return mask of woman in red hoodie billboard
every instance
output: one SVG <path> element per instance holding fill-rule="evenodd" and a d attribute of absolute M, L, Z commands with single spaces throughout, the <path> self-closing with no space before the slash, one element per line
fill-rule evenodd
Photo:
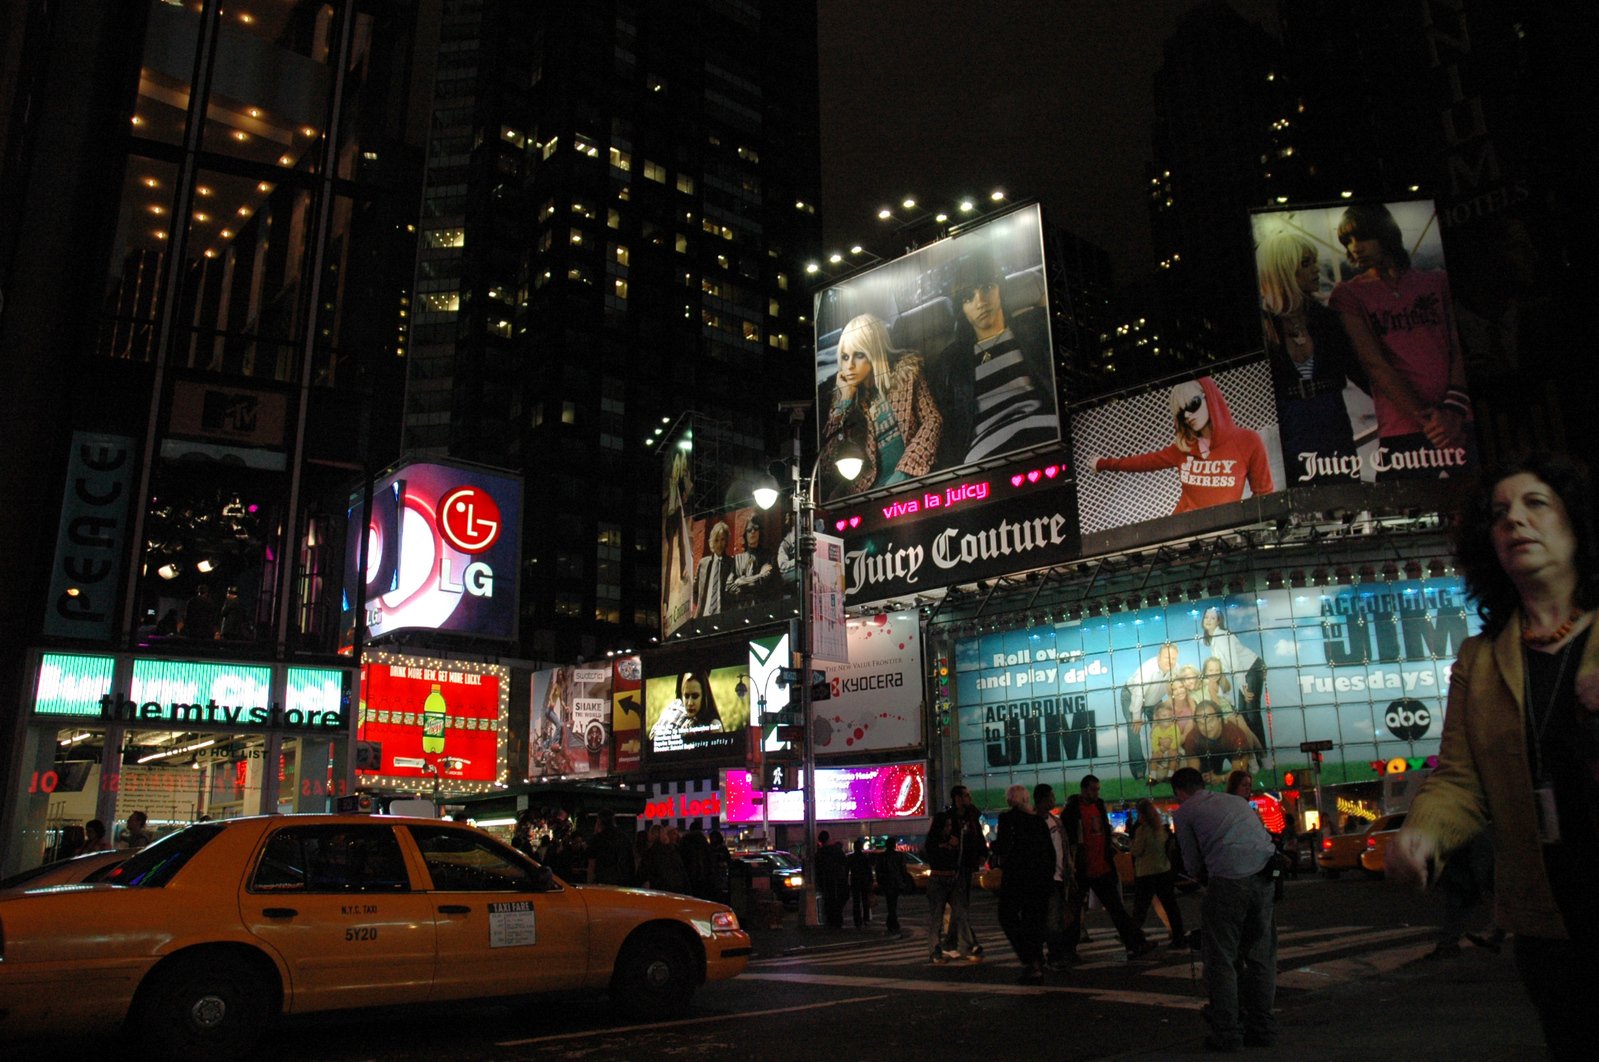
<path fill-rule="evenodd" d="M 1178 468 L 1181 490 L 1174 514 L 1243 499 L 1246 483 L 1251 494 L 1267 494 L 1275 489 L 1265 446 L 1258 432 L 1237 425 L 1222 394 L 1211 376 L 1174 385 L 1168 400 L 1175 436 L 1173 444 L 1157 451 L 1123 457 L 1092 456 L 1084 465 L 1092 472 L 1148 472 Z"/>

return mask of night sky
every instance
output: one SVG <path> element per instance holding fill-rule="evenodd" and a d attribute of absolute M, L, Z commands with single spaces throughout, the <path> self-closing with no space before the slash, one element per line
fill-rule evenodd
<path fill-rule="evenodd" d="M 1162 46 L 1184 12 L 1205 0 L 989 0 L 979 3 L 938 0 L 819 0 L 824 250 L 843 249 L 858 241 L 886 256 L 897 251 L 876 211 L 911 194 L 934 212 L 964 194 L 984 196 L 993 188 L 1042 201 L 1051 220 L 1109 251 L 1120 283 L 1152 266 L 1144 184 L 1150 155 L 1153 78 L 1162 61 Z M 1274 0 L 1231 0 L 1235 11 L 1275 32 Z"/>

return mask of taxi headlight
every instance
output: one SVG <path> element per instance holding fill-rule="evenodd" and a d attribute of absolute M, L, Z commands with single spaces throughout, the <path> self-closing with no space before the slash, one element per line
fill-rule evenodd
<path fill-rule="evenodd" d="M 785 887 L 790 888 L 798 888 L 803 887 L 805 883 L 802 875 L 793 875 L 785 880 Z"/>
<path fill-rule="evenodd" d="M 736 914 L 731 911 L 723 911 L 712 914 L 711 923 L 713 931 L 719 933 L 731 933 L 739 931 L 739 922 Z"/>

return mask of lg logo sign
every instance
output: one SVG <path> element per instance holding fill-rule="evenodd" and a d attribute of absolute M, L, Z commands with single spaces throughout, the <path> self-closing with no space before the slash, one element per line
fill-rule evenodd
<path fill-rule="evenodd" d="M 1417 740 L 1425 736 L 1430 729 L 1431 717 L 1429 708 L 1422 702 L 1412 699 L 1401 699 L 1391 702 L 1385 713 L 1385 723 L 1390 733 L 1396 738 L 1409 741 Z"/>
<path fill-rule="evenodd" d="M 442 535 L 455 548 L 467 554 L 480 553 L 490 548 L 498 538 L 501 526 L 500 512 L 492 497 L 486 492 L 476 487 L 464 486 L 450 491 L 441 500 L 439 508 L 439 525 Z"/>

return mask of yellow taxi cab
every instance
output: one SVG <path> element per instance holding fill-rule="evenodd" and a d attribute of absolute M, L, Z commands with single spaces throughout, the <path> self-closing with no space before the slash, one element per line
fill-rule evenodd
<path fill-rule="evenodd" d="M 1375 878 L 1383 877 L 1385 873 L 1384 868 L 1387 848 L 1403 824 L 1406 817 L 1404 813 L 1387 817 L 1381 829 L 1369 830 L 1365 835 L 1364 845 L 1359 858 L 1360 866 L 1367 876 Z"/>
<path fill-rule="evenodd" d="M 263 1024 L 276 1014 L 573 990 L 608 990 L 619 1004 L 643 1016 L 679 1015 L 700 982 L 734 977 L 744 969 L 752 946 L 731 910 L 719 904 L 645 889 L 569 885 L 493 836 L 461 823 L 385 816 L 303 815 L 245 818 L 192 825 L 136 853 L 99 883 L 25 890 L 0 897 L 0 1039 L 88 1031 L 87 1022 L 125 1023 L 162 1058 L 216 1058 L 250 1044 Z"/>
<path fill-rule="evenodd" d="M 1317 866 L 1328 879 L 1336 879 L 1343 871 L 1361 869 L 1361 855 L 1365 850 L 1367 836 L 1390 828 L 1389 823 L 1396 818 L 1403 819 L 1403 815 L 1380 815 L 1364 829 L 1337 835 L 1323 835 L 1316 858 Z"/>

